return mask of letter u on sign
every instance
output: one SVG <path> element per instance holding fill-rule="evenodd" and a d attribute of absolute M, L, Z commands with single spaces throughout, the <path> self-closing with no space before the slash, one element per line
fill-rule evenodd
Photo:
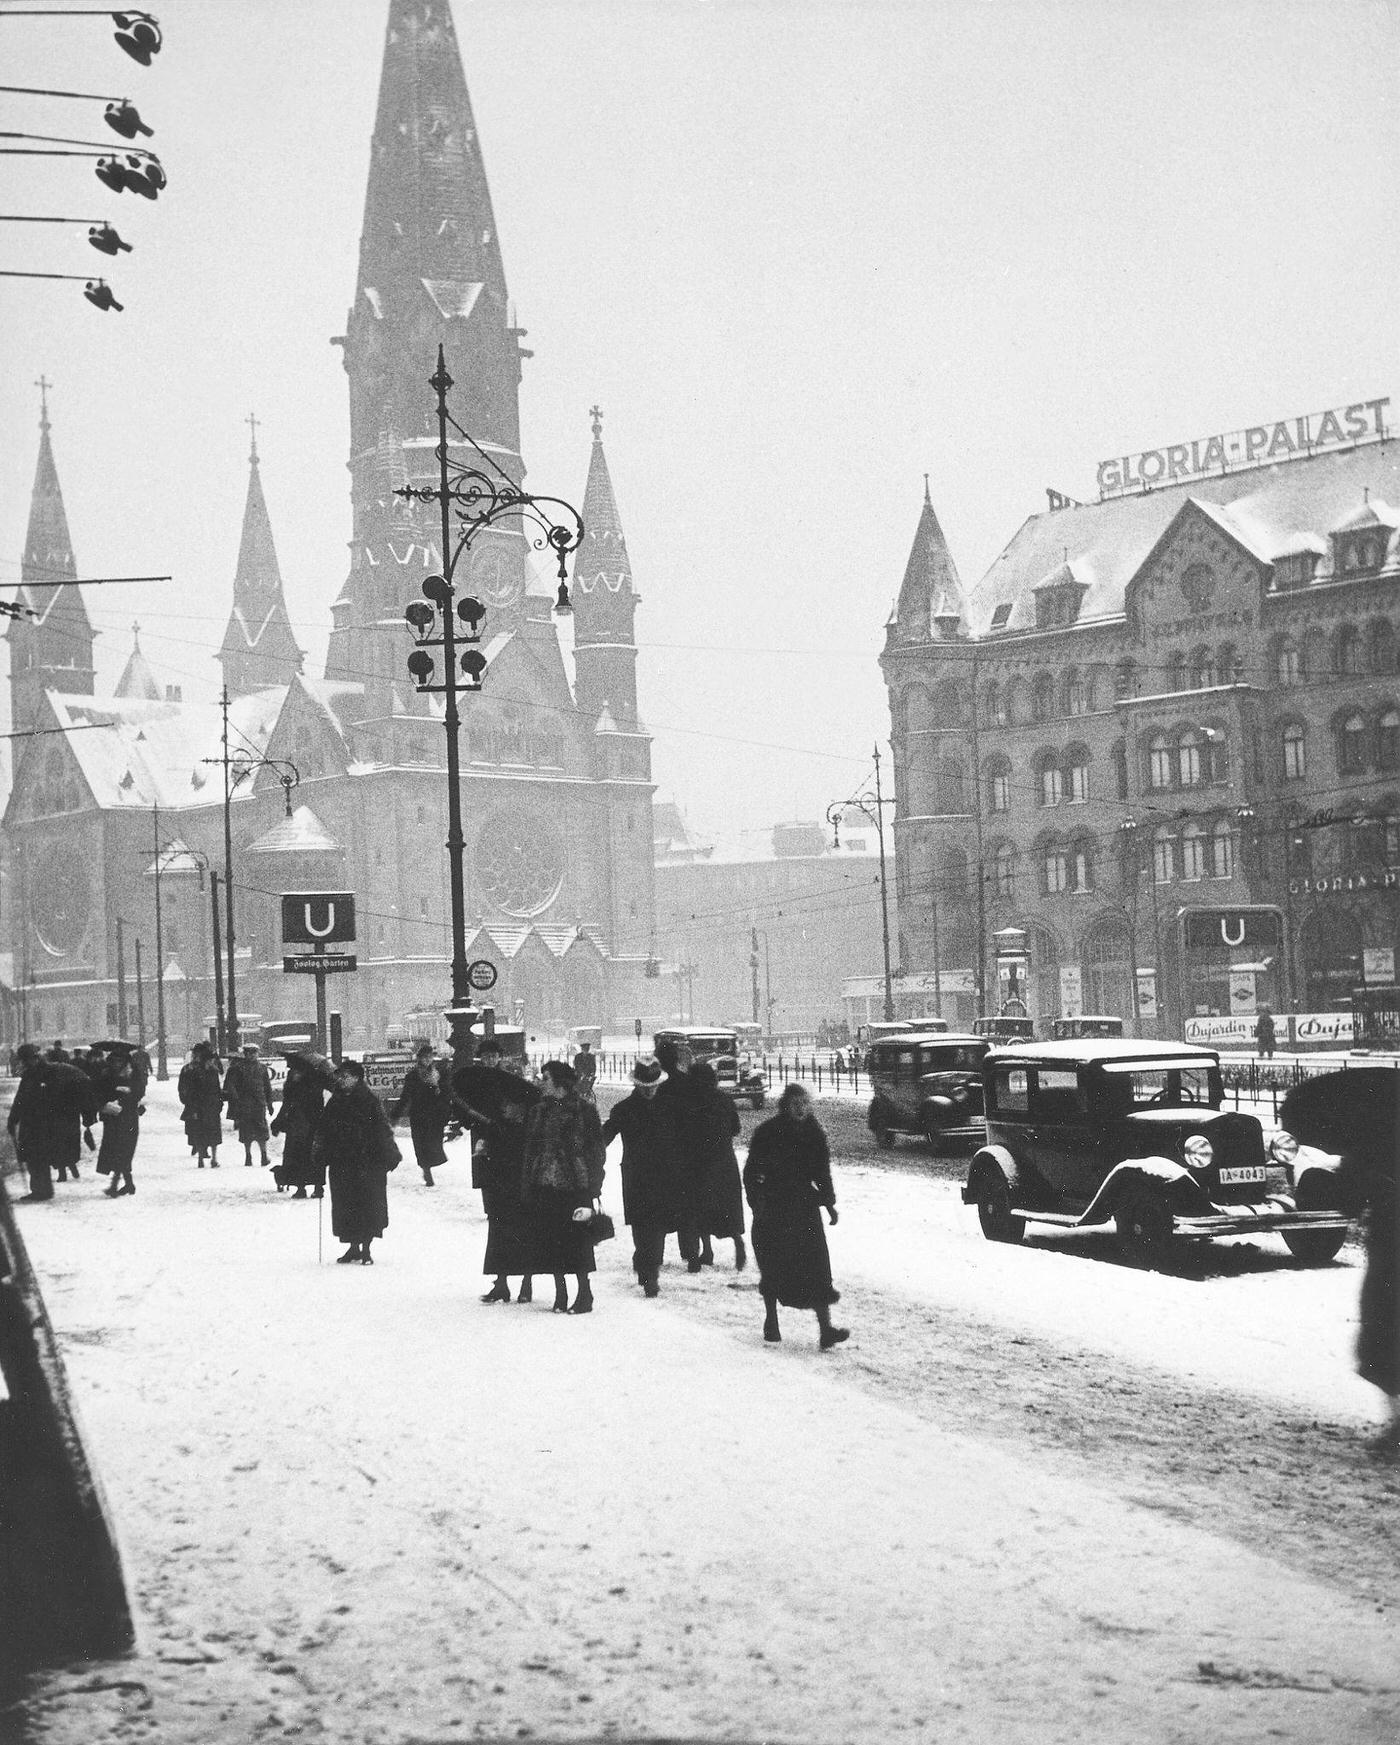
<path fill-rule="evenodd" d="M 355 900 L 351 892 L 293 892 L 282 895 L 282 931 L 284 944 L 327 944 L 353 941 L 356 937 Z"/>

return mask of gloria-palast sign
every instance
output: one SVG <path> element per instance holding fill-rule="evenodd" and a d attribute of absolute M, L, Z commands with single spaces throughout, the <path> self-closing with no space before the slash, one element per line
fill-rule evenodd
<path fill-rule="evenodd" d="M 1384 413 L 1389 397 L 1214 435 L 1101 462 L 1096 475 L 1100 500 L 1206 475 L 1218 474 L 1297 456 L 1384 438 L 1386 433 Z"/>

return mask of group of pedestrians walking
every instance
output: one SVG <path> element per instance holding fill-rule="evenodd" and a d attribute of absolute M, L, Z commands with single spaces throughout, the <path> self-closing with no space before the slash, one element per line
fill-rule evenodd
<path fill-rule="evenodd" d="M 20 1081 L 7 1118 L 7 1128 L 29 1182 L 29 1201 L 52 1200 L 56 1182 L 78 1179 L 83 1150 L 96 1151 L 96 1172 L 111 1178 L 106 1193 L 112 1198 L 135 1193 L 133 1167 L 151 1062 L 137 1043 L 109 1040 L 75 1056 L 56 1044 L 45 1054 L 35 1044 L 22 1043 L 15 1053 Z M 93 1127 L 101 1123 L 101 1141 L 94 1140 Z"/>

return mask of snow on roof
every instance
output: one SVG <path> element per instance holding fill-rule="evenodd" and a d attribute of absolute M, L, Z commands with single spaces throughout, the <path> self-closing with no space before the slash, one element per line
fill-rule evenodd
<path fill-rule="evenodd" d="M 1087 585 L 1078 620 L 1122 614 L 1126 587 L 1188 501 L 1263 562 L 1298 547 L 1299 539 L 1318 539 L 1324 577 L 1331 548 L 1324 536 L 1345 529 L 1344 520 L 1371 508 L 1376 525 L 1395 526 L 1400 517 L 1388 504 L 1400 497 L 1400 445 L 1392 439 L 1213 477 L 1196 477 L 1172 486 L 1030 516 L 971 592 L 966 617 L 976 635 L 986 634 L 998 604 L 1012 602 L 1006 631 L 1028 630 L 1036 624 L 1034 588 L 1060 565 L 1069 563 L 1077 580 Z"/>
<path fill-rule="evenodd" d="M 296 807 L 290 818 L 284 818 L 248 846 L 246 852 L 268 854 L 317 853 L 342 852 L 342 846 L 330 833 L 322 822 L 307 805 Z"/>

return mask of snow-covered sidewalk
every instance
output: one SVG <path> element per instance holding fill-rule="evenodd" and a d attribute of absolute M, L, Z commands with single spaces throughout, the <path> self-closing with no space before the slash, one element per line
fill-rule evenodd
<path fill-rule="evenodd" d="M 597 1313 L 585 1319 L 550 1315 L 548 1287 L 535 1307 L 480 1305 L 483 1228 L 462 1147 L 430 1192 L 407 1160 L 390 1183 L 391 1226 L 371 1269 L 335 1266 L 327 1219 L 323 1265 L 317 1261 L 317 1202 L 289 1202 L 228 1146 L 220 1172 L 197 1172 L 185 1153 L 167 1087 L 154 1087 L 134 1198 L 107 1202 L 89 1174 L 52 1203 L 20 1210 L 124 1542 L 142 1638 L 133 1662 L 43 1680 L 30 1711 L 32 1740 L 90 1745 L 147 1735 L 169 1745 L 275 1738 L 399 1742 L 481 1737 L 1003 1741 L 1372 1740 L 1393 1736 L 1400 1711 L 1400 1643 L 1393 1622 L 1226 1541 L 893 1408 L 855 1387 L 846 1366 L 859 1343 L 819 1356 L 810 1317 L 794 1316 L 783 1347 L 727 1332 L 643 1299 L 630 1283 L 625 1235 L 602 1251 Z"/>

